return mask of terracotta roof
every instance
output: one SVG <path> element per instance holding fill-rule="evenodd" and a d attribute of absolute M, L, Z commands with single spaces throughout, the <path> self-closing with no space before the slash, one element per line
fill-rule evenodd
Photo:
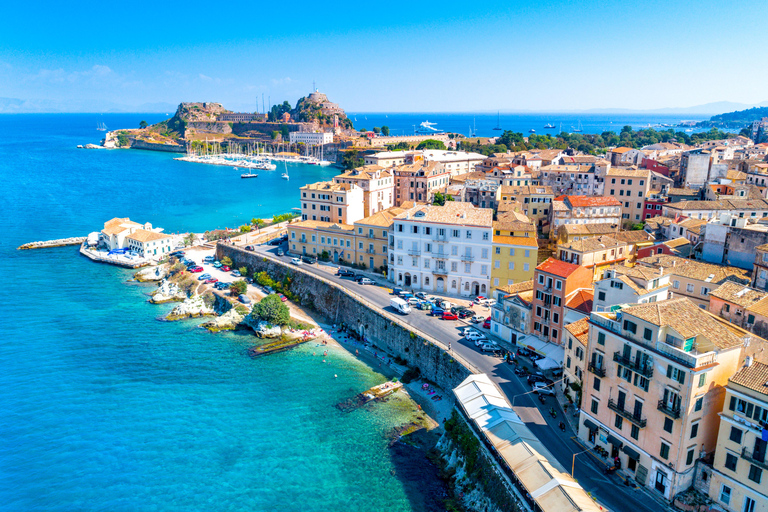
<path fill-rule="evenodd" d="M 566 298 L 565 303 L 565 307 L 588 314 L 591 313 L 593 305 L 594 293 L 591 289 L 580 288 L 572 292 Z"/>
<path fill-rule="evenodd" d="M 558 245 L 558 249 L 565 249 L 582 253 L 599 251 L 607 249 L 622 247 L 628 245 L 624 242 L 620 242 L 608 236 L 603 235 L 595 237 L 585 238 Z"/>
<path fill-rule="evenodd" d="M 692 301 L 686 298 L 679 298 L 657 302 L 642 304 L 621 309 L 622 316 L 630 315 L 658 326 L 668 326 L 678 333 L 685 339 L 693 337 L 703 337 L 716 347 L 720 349 L 727 349 L 743 345 L 743 337 L 749 333 L 704 310 L 695 305 Z M 708 343 L 701 340 L 701 348 L 703 352 L 708 351 Z M 696 339 L 697 345 L 700 340 Z"/>
<path fill-rule="evenodd" d="M 501 200 L 497 206 L 497 210 L 498 214 L 502 214 L 509 211 L 522 211 L 523 207 L 521 201 L 505 200 Z"/>
<path fill-rule="evenodd" d="M 622 147 L 618 147 L 613 149 L 609 152 L 620 154 L 622 154 L 632 150 L 634 148 Z"/>
<path fill-rule="evenodd" d="M 300 188 L 300 190 L 315 190 L 327 192 L 340 191 L 346 191 L 351 190 L 353 184 L 347 183 L 335 183 L 331 181 L 322 181 L 314 183 L 307 184 Z M 356 187 L 358 185 L 353 185 Z"/>
<path fill-rule="evenodd" d="M 142 229 L 138 229 L 135 231 L 126 237 L 126 238 L 135 240 L 141 242 L 145 243 L 151 241 L 159 240 L 169 238 L 173 238 L 169 235 Z"/>
<path fill-rule="evenodd" d="M 667 193 L 670 195 L 680 195 L 699 196 L 699 191 L 691 189 L 683 188 L 669 188 Z"/>
<path fill-rule="evenodd" d="M 651 170 L 647 169 L 639 169 L 632 167 L 613 167 L 607 171 L 607 176 L 626 177 L 651 178 L 650 177 Z"/>
<path fill-rule="evenodd" d="M 710 292 L 710 296 L 718 298 L 727 302 L 735 304 L 746 309 L 765 298 L 768 297 L 768 293 L 762 292 L 748 286 L 731 281 L 726 281 L 714 290 Z"/>
<path fill-rule="evenodd" d="M 652 228 L 656 229 L 663 226 L 669 226 L 673 222 L 672 218 L 660 216 L 656 216 L 651 218 L 644 221 L 646 225 L 648 225 Z"/>
<path fill-rule="evenodd" d="M 768 365 L 755 361 L 749 366 L 744 367 L 728 380 L 735 384 L 737 384 L 765 395 L 768 395 Z"/>
<path fill-rule="evenodd" d="M 580 319 L 577 321 L 567 325 L 563 327 L 581 343 L 585 346 L 588 344 L 589 324 L 588 318 L 585 317 Z"/>
<path fill-rule="evenodd" d="M 611 237 L 619 241 L 625 242 L 628 244 L 635 244 L 650 241 L 654 241 L 655 239 L 653 235 L 643 230 L 632 230 L 630 231 L 620 231 L 612 234 Z"/>
<path fill-rule="evenodd" d="M 534 286 L 533 280 L 526 281 L 510 285 L 502 286 L 497 287 L 497 289 L 505 292 L 511 295 L 522 292 L 527 291 L 533 290 Z"/>
<path fill-rule="evenodd" d="M 690 245 L 691 242 L 686 238 L 682 237 L 679 237 L 662 243 L 671 248 L 677 248 L 681 247 L 685 245 Z"/>
<path fill-rule="evenodd" d="M 566 196 L 565 200 L 573 207 L 609 206 L 621 206 L 622 203 L 613 197 L 587 196 Z"/>
<path fill-rule="evenodd" d="M 334 177 L 334 179 L 341 179 L 364 180 L 378 179 L 391 176 L 391 173 L 384 167 L 376 165 L 368 165 L 349 170 Z M 377 172 L 380 173 L 378 177 L 374 176 Z"/>
<path fill-rule="evenodd" d="M 517 195 L 523 196 L 532 195 L 554 195 L 552 187 L 548 186 L 515 186 L 503 185 L 500 187 L 502 195 L 518 196 Z"/>
<path fill-rule="evenodd" d="M 515 245 L 519 246 L 536 247 L 538 250 L 538 243 L 536 237 L 521 237 L 498 235 L 493 235 L 493 245 Z"/>
<path fill-rule="evenodd" d="M 562 261 L 549 257 L 549 258 L 537 266 L 536 270 L 561 277 L 566 278 L 581 267 L 577 265 Z"/>
<path fill-rule="evenodd" d="M 675 203 L 671 203 L 664 205 L 666 207 L 678 210 L 735 210 L 739 209 L 758 210 L 768 210 L 768 202 L 763 199 L 722 199 L 715 201 L 683 201 Z"/>
<path fill-rule="evenodd" d="M 312 220 L 306 220 L 290 224 L 288 227 L 289 231 L 291 228 L 300 229 L 320 229 L 342 231 L 349 231 L 354 232 L 355 226 L 346 224 Z"/>
<path fill-rule="evenodd" d="M 577 155 L 575 156 L 562 156 L 561 159 L 564 165 L 571 164 L 592 164 L 598 161 L 597 157 L 590 155 Z"/>
<path fill-rule="evenodd" d="M 560 227 L 560 229 L 564 229 L 567 235 L 594 235 L 611 234 L 612 236 L 618 232 L 619 228 L 618 224 L 602 223 L 595 223 L 593 224 L 565 224 Z"/>
<path fill-rule="evenodd" d="M 116 235 L 130 228 L 142 228 L 143 225 L 132 221 L 128 218 L 114 218 L 104 223 L 102 232 L 108 235 Z"/>
<path fill-rule="evenodd" d="M 428 222 L 466 226 L 491 227 L 493 222 L 493 210 L 488 208 L 476 208 L 471 203 L 463 202 L 446 202 L 445 206 L 429 205 L 416 206 L 396 216 L 396 220 L 404 220 L 422 222 Z"/>
<path fill-rule="evenodd" d="M 659 268 L 663 268 L 665 275 L 675 275 L 696 280 L 710 282 L 718 285 L 729 279 L 736 281 L 740 281 L 749 282 L 748 271 L 739 268 L 717 265 L 670 255 L 664 255 L 662 254 L 641 258 L 636 262 L 639 264 Z"/>

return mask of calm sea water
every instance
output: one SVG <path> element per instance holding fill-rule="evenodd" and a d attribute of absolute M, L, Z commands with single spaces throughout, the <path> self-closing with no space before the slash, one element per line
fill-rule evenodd
<path fill-rule="evenodd" d="M 334 404 L 386 379 L 341 351 L 332 351 L 324 365 L 309 346 L 253 361 L 245 353 L 253 337 L 235 334 L 210 334 L 196 327 L 198 321 L 167 323 L 156 320 L 171 307 L 145 303 L 150 286 L 127 283 L 131 272 L 87 261 L 70 248 L 18 252 L 14 247 L 28 241 L 86 234 L 113 216 L 126 216 L 178 231 L 237 225 L 253 217 L 284 211 L 294 205 L 300 184 L 329 177 L 334 171 L 311 166 L 291 168 L 291 182 L 279 179 L 280 171 L 262 172 L 256 180 L 241 180 L 232 168 L 175 162 L 171 155 L 137 151 L 77 150 L 76 144 L 99 141 L 95 122 L 102 120 L 110 127 L 135 126 L 140 120 L 157 121 L 151 116 L 22 115 L 0 117 L 0 226 L 0 260 L 5 275 L 0 314 L 0 510 L 219 511 L 419 510 L 407 484 L 398 477 L 398 465 L 387 449 L 386 432 L 406 417 L 401 401 L 381 404 L 372 410 L 342 414 Z"/>

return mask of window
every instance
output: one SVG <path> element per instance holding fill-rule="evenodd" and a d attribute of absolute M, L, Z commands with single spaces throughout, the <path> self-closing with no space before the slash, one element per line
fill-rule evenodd
<path fill-rule="evenodd" d="M 762 469 L 754 465 L 750 465 L 750 467 L 748 477 L 749 479 L 758 484 L 761 484 Z"/>
<path fill-rule="evenodd" d="M 671 365 L 668 365 L 667 372 L 667 377 L 680 383 L 684 385 L 685 379 L 685 372 Z"/>
<path fill-rule="evenodd" d="M 499 269 L 500 267 L 500 262 L 499 260 L 495 260 L 494 263 L 494 268 Z"/>
<path fill-rule="evenodd" d="M 725 463 L 725 467 L 730 470 L 735 472 L 736 471 L 737 463 L 738 458 L 733 454 L 731 453 L 727 453 L 726 456 Z"/>
<path fill-rule="evenodd" d="M 530 264 L 525 262 L 523 267 L 524 271 L 529 271 L 530 269 Z"/>
<path fill-rule="evenodd" d="M 595 390 L 599 392 L 600 390 L 600 386 L 601 382 L 599 378 L 595 377 L 594 380 L 593 386 Z"/>
<path fill-rule="evenodd" d="M 469 230 L 467 230 L 466 233 L 466 239 L 471 239 L 472 237 L 472 232 Z"/>
<path fill-rule="evenodd" d="M 667 417 L 665 417 L 664 426 L 664 430 L 669 433 L 672 433 L 673 426 L 673 422 L 671 418 Z"/>
<path fill-rule="evenodd" d="M 602 332 L 600 332 L 599 331 L 597 340 L 598 344 L 603 345 L 605 345 L 605 334 Z"/>
<path fill-rule="evenodd" d="M 566 366 L 567 368 L 571 368 L 571 360 L 570 356 L 567 356 L 566 362 Z"/>
<path fill-rule="evenodd" d="M 498 246 L 496 247 L 495 248 L 495 254 L 500 254 L 500 247 Z"/>
<path fill-rule="evenodd" d="M 686 460 L 686 465 L 690 465 L 693 461 L 695 453 L 695 448 L 690 448 L 687 453 Z"/>
<path fill-rule="evenodd" d="M 558 280 L 556 280 L 555 283 L 555 287 L 557 290 L 561 290 L 562 288 L 562 281 Z"/>
<path fill-rule="evenodd" d="M 633 322 L 626 320 L 624 322 L 624 329 L 634 334 L 636 333 L 637 329 L 637 325 Z"/>
<path fill-rule="evenodd" d="M 605 297 L 605 292 L 600 291 L 598 294 L 598 300 L 601 301 L 605 301 L 606 295 Z"/>
<path fill-rule="evenodd" d="M 689 293 L 693 293 L 694 291 L 694 286 L 692 284 L 688 284 L 686 288 L 687 292 Z"/>
<path fill-rule="evenodd" d="M 706 373 L 702 373 L 699 377 L 698 387 L 700 388 L 704 386 L 706 383 Z"/>
<path fill-rule="evenodd" d="M 623 418 L 617 414 L 615 417 L 615 427 L 620 430 L 621 430 L 623 423 Z"/>
<path fill-rule="evenodd" d="M 695 404 L 694 411 L 696 411 L 696 412 L 701 410 L 703 405 L 703 397 L 699 397 L 695 400 Z"/>
<path fill-rule="evenodd" d="M 667 459 L 669 458 L 670 446 L 670 445 L 663 441 L 661 442 L 660 453 L 660 457 L 666 460 Z"/>
<path fill-rule="evenodd" d="M 514 270 L 515 268 L 515 262 L 510 261 L 509 263 L 508 261 L 508 269 L 510 270 Z"/>
<path fill-rule="evenodd" d="M 646 340 L 650 340 L 652 339 L 652 335 L 653 333 L 651 329 L 647 328 L 645 328 L 643 338 Z"/>
<path fill-rule="evenodd" d="M 723 485 L 721 489 L 720 496 L 720 500 L 723 504 L 728 505 L 730 502 L 731 492 L 732 492 L 731 488 L 725 485 Z"/>
<path fill-rule="evenodd" d="M 639 437 L 639 427 L 633 424 L 631 428 L 630 436 L 637 441 Z"/>
<path fill-rule="evenodd" d="M 691 425 L 691 427 L 690 438 L 693 439 L 697 437 L 698 431 L 699 423 L 695 423 Z"/>
<path fill-rule="evenodd" d="M 675 289 L 679 289 L 680 283 L 678 280 L 674 280 L 673 283 L 673 288 Z"/>
<path fill-rule="evenodd" d="M 743 431 L 740 429 L 736 427 L 732 426 L 731 429 L 729 439 L 733 442 L 739 444 L 741 444 L 742 437 Z"/>
<path fill-rule="evenodd" d="M 755 500 L 749 497 L 745 497 L 744 502 L 743 512 L 754 512 L 755 508 Z"/>
<path fill-rule="evenodd" d="M 591 404 L 591 411 L 593 414 L 597 414 L 598 412 L 598 402 L 597 400 L 593 398 Z"/>

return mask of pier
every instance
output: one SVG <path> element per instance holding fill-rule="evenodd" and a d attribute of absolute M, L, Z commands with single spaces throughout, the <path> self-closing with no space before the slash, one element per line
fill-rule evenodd
<path fill-rule="evenodd" d="M 283 339 L 255 347 L 248 348 L 248 354 L 252 357 L 257 357 L 290 349 L 315 338 L 307 337 L 301 338 Z"/>
<path fill-rule="evenodd" d="M 371 402 L 380 400 L 402 388 L 402 383 L 398 381 L 397 382 L 389 381 L 373 387 L 364 392 L 358 394 L 352 398 L 336 405 L 337 408 L 344 412 L 350 412 L 359 408 Z"/>
<path fill-rule="evenodd" d="M 57 247 L 66 246 L 79 245 L 83 243 L 87 237 L 72 237 L 46 241 L 37 241 L 24 244 L 18 247 L 17 250 L 26 250 Z"/>
<path fill-rule="evenodd" d="M 85 244 L 82 244 L 79 250 L 80 254 L 96 262 L 106 263 L 133 269 L 150 265 L 152 263 L 150 260 L 143 258 L 130 258 L 123 255 L 119 255 L 115 254 L 111 255 L 106 251 L 98 251 L 94 249 L 87 248 Z"/>

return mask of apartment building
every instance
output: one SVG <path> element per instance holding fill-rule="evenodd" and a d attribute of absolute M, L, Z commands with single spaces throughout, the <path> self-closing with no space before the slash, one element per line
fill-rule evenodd
<path fill-rule="evenodd" d="M 708 310 L 712 313 L 763 338 L 768 337 L 768 293 L 731 281 L 727 281 L 710 293 L 710 301 Z"/>
<path fill-rule="evenodd" d="M 604 187 L 603 178 L 596 173 L 596 167 L 593 165 L 585 165 L 577 164 L 575 165 L 549 165 L 541 167 L 539 171 L 539 183 L 543 186 L 549 186 L 558 194 L 583 195 L 597 195 L 602 194 Z"/>
<path fill-rule="evenodd" d="M 592 288 L 592 275 L 591 271 L 581 266 L 557 260 L 550 257 L 535 268 L 534 276 L 534 296 L 532 305 L 533 315 L 533 334 L 543 340 L 557 344 L 562 344 L 562 334 L 566 311 L 567 296 L 580 288 Z"/>
<path fill-rule="evenodd" d="M 644 267 L 652 267 L 663 271 L 664 275 L 669 275 L 671 284 L 669 291 L 673 297 L 685 297 L 701 308 L 708 309 L 710 292 L 728 280 L 747 285 L 750 281 L 747 271 L 737 268 L 711 264 L 670 255 L 654 255 L 637 259 L 637 266 Z"/>
<path fill-rule="evenodd" d="M 464 200 L 471 203 L 477 207 L 482 208 L 489 208 L 496 210 L 498 205 L 500 190 L 500 186 L 498 181 L 491 179 L 467 179 L 464 183 Z"/>
<path fill-rule="evenodd" d="M 619 224 L 602 224 L 565 224 L 560 226 L 556 232 L 556 241 L 558 245 L 580 240 L 585 238 L 589 238 L 607 235 L 614 237 L 618 234 L 620 228 Z"/>
<path fill-rule="evenodd" d="M 371 269 L 383 270 L 388 264 L 389 236 L 395 217 L 407 208 L 393 207 L 374 214 L 358 221 L 354 224 L 357 255 L 357 263 L 362 264 Z M 413 207 L 413 203 L 407 203 L 406 206 Z"/>
<path fill-rule="evenodd" d="M 398 166 L 392 169 L 395 182 L 395 203 L 398 207 L 405 202 L 416 202 L 431 203 L 436 191 L 445 191 L 449 185 L 451 176 L 450 172 L 446 170 L 442 164 L 435 162 L 425 162 L 421 160 L 411 164 Z"/>
<path fill-rule="evenodd" d="M 420 157 L 426 162 L 433 162 L 441 164 L 443 168 L 453 176 L 473 172 L 476 166 L 481 163 L 486 159 L 485 155 L 470 152 L 441 150 L 423 150 L 421 156 L 415 154 L 412 162 L 417 162 Z"/>
<path fill-rule="evenodd" d="M 331 222 L 311 220 L 305 220 L 300 222 L 288 224 L 289 252 L 296 255 L 306 255 L 320 258 L 326 257 L 335 263 L 352 263 L 357 261 L 355 230 L 353 225 Z"/>
<path fill-rule="evenodd" d="M 752 273 L 752 286 L 761 290 L 768 291 L 768 243 L 755 248 L 755 256 Z"/>
<path fill-rule="evenodd" d="M 604 195 L 615 198 L 622 204 L 622 218 L 625 225 L 637 224 L 643 221 L 644 202 L 647 194 L 651 188 L 651 171 L 647 169 L 639 169 L 632 167 L 612 167 L 607 173 Z"/>
<path fill-rule="evenodd" d="M 324 145 L 333 143 L 334 134 L 331 132 L 303 132 L 295 131 L 289 133 L 289 139 L 290 143 L 302 143 L 312 145 Z"/>
<path fill-rule="evenodd" d="M 711 156 L 710 151 L 702 149 L 695 149 L 682 153 L 680 160 L 680 175 L 686 188 L 692 188 L 699 189 L 710 180 Z"/>
<path fill-rule="evenodd" d="M 617 200 L 611 197 L 573 196 L 565 196 L 554 200 L 552 211 L 552 226 L 555 231 L 562 225 L 571 224 L 610 224 L 621 225 L 622 219 L 622 204 Z"/>
<path fill-rule="evenodd" d="M 609 236 L 601 236 L 581 239 L 558 245 L 557 253 L 560 260 L 583 266 L 591 270 L 595 280 L 602 273 L 602 269 L 614 264 L 625 261 L 629 254 L 629 248 L 627 242 L 621 242 Z"/>
<path fill-rule="evenodd" d="M 549 232 L 548 228 L 554 194 L 551 187 L 541 186 L 506 186 L 502 185 L 500 189 L 500 201 L 519 201 L 522 205 L 523 211 L 536 225 L 540 232 Z"/>
<path fill-rule="evenodd" d="M 711 473 L 708 477 L 709 497 L 730 512 L 768 512 L 768 460 L 766 456 L 768 441 L 768 365 L 755 361 L 747 360 L 746 365 L 733 375 L 726 385 L 725 405 L 720 416 L 720 425 Z"/>
<path fill-rule="evenodd" d="M 724 214 L 729 214 L 734 217 L 739 218 L 745 218 L 757 220 L 764 217 L 768 217 L 768 202 L 764 199 L 751 200 L 749 199 L 724 199 L 716 201 L 691 201 L 671 202 L 662 206 L 662 212 L 663 216 L 673 218 L 681 216 L 700 219 L 709 219 L 716 218 Z"/>
<path fill-rule="evenodd" d="M 365 217 L 364 210 L 364 190 L 353 183 L 337 183 L 327 181 L 304 185 L 300 189 L 302 221 L 315 221 L 350 225 L 355 222 Z"/>
<path fill-rule="evenodd" d="M 682 298 L 626 307 L 615 307 L 612 312 L 592 312 L 587 348 L 588 376 L 584 381 L 579 436 L 586 444 L 603 446 L 612 458 L 618 457 L 625 472 L 639 484 L 650 488 L 667 500 L 693 485 L 695 462 L 702 454 L 715 449 L 719 421 L 718 414 L 722 409 L 722 388 L 738 367 L 744 342 L 749 333 L 699 308 L 688 299 Z"/>
<path fill-rule="evenodd" d="M 594 295 L 593 310 L 598 312 L 609 311 L 611 307 L 617 304 L 635 304 L 650 303 L 669 299 L 670 275 L 664 275 L 662 271 L 656 268 L 639 266 L 629 267 L 621 265 L 613 265 L 602 272 L 601 279 L 594 283 Z"/>
<path fill-rule="evenodd" d="M 355 185 L 363 190 L 363 214 L 366 218 L 376 213 L 394 206 L 395 182 L 391 171 L 377 166 L 364 166 L 364 167 L 353 169 L 334 177 L 334 183 Z"/>
<path fill-rule="evenodd" d="M 496 301 L 491 313 L 491 331 L 496 336 L 514 345 L 518 338 L 531 333 L 532 325 L 532 303 L 534 292 L 534 284 L 532 280 L 511 285 L 497 287 L 493 296 Z"/>
<path fill-rule="evenodd" d="M 390 238 L 390 259 L 391 277 L 398 286 L 466 297 L 489 294 L 490 284 L 493 210 L 478 208 L 469 203 L 447 202 L 445 206 L 427 205 L 415 206 L 396 216 Z"/>
<path fill-rule="evenodd" d="M 575 403 L 577 400 L 575 397 L 576 393 L 569 390 L 572 384 L 579 388 L 583 387 L 583 380 L 587 370 L 587 360 L 586 355 L 590 326 L 588 318 L 583 318 L 565 326 L 563 347 L 564 351 L 563 379 L 560 385 L 565 394 L 571 395 Z"/>

